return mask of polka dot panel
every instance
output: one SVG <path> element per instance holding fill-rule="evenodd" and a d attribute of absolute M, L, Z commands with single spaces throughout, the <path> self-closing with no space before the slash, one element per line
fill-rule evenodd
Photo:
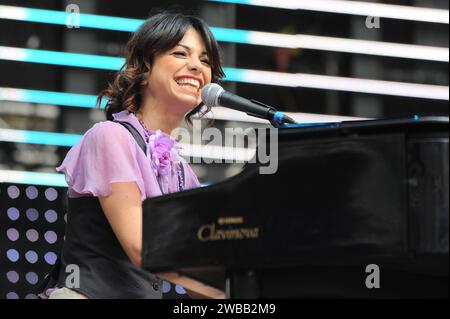
<path fill-rule="evenodd" d="M 65 225 L 64 216 L 68 212 L 65 204 L 67 188 L 0 183 L 0 261 L 0 299 L 37 299 L 37 288 L 52 268 L 55 263 L 63 242 Z"/>
<path fill-rule="evenodd" d="M 37 299 L 37 288 L 43 279 L 49 272 L 55 263 L 64 239 L 64 229 L 67 218 L 66 197 L 67 188 L 50 187 L 31 185 L 16 185 L 0 183 L 0 260 L 5 260 L 0 265 L 0 299 Z M 162 286 L 163 298 L 170 299 L 189 298 L 183 287 L 164 281 Z"/>

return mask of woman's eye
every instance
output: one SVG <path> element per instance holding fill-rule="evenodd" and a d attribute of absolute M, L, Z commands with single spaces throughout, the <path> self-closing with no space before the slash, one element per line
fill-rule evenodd
<path fill-rule="evenodd" d="M 187 57 L 187 53 L 182 51 L 177 51 L 172 53 L 173 55 L 183 57 Z M 205 64 L 209 65 L 211 64 L 209 60 L 210 59 L 202 59 L 201 62 Z"/>

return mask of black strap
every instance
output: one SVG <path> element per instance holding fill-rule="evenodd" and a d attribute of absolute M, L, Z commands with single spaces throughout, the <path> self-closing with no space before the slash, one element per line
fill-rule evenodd
<path fill-rule="evenodd" d="M 186 184 L 185 183 L 185 176 L 184 167 L 181 161 L 179 164 L 179 171 L 181 175 L 181 179 L 180 181 L 180 176 L 178 176 L 179 187 L 179 191 L 185 190 L 184 189 Z"/>
<path fill-rule="evenodd" d="M 113 121 L 120 124 L 126 128 L 132 135 L 141 149 L 143 150 L 144 154 L 147 154 L 146 150 L 147 150 L 146 144 L 142 136 L 141 135 L 134 126 L 127 122 L 115 121 Z"/>
<path fill-rule="evenodd" d="M 144 140 L 141 135 L 134 126 L 127 122 L 115 121 L 114 121 L 124 126 L 132 135 L 142 150 L 143 150 L 144 154 L 147 154 L 146 150 L 147 150 L 146 144 Z M 179 169 L 181 176 L 179 174 L 178 177 L 179 191 L 184 190 L 185 185 L 185 176 L 184 167 L 181 162 L 180 164 L 179 162 Z M 160 187 L 161 193 L 163 193 L 163 191 L 161 185 L 160 186 L 159 181 L 158 179 L 158 183 Z"/>

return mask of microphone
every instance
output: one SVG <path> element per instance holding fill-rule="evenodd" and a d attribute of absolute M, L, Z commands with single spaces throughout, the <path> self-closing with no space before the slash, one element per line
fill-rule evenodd
<path fill-rule="evenodd" d="M 244 112 L 248 115 L 268 120 L 276 127 L 286 123 L 297 123 L 293 119 L 272 107 L 255 100 L 249 100 L 234 94 L 225 90 L 219 85 L 215 83 L 210 83 L 203 88 L 201 94 L 201 98 L 204 104 L 211 107 L 218 106 L 225 107 Z"/>

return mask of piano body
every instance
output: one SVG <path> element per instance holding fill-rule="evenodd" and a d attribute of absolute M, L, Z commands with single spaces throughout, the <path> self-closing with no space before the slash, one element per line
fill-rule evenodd
<path fill-rule="evenodd" d="M 247 164 L 241 173 L 226 180 L 209 186 L 144 200 L 143 267 L 152 272 L 175 272 L 196 280 L 225 292 L 226 298 L 413 298 L 448 297 L 449 161 L 448 117 L 425 117 L 424 118 L 379 120 L 333 123 L 283 128 L 278 130 L 278 169 L 275 174 L 259 174 L 259 163 Z"/>

